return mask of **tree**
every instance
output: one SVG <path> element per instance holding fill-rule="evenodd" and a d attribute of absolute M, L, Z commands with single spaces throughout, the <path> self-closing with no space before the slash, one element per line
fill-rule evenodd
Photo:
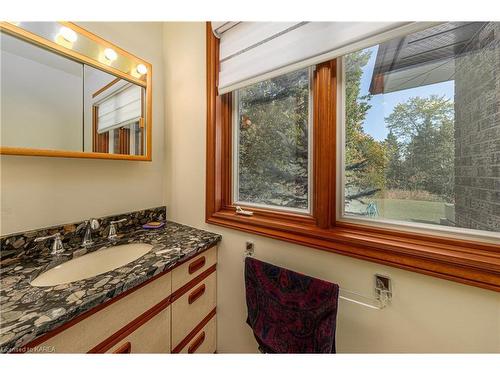
<path fill-rule="evenodd" d="M 308 166 L 309 78 L 308 69 L 304 69 L 254 84 L 238 91 L 239 99 L 239 191 L 240 199 L 249 202 L 299 208 L 307 208 L 308 199 Z"/>
<path fill-rule="evenodd" d="M 308 70 L 304 69 L 252 85 L 238 91 L 239 141 L 239 195 L 241 200 L 250 202 L 300 208 L 306 208 L 308 201 L 308 147 L 309 99 L 310 91 Z M 360 199 L 372 195 L 384 187 L 384 172 L 387 161 L 385 143 L 377 141 L 363 131 L 363 123 L 370 108 L 371 95 L 361 95 L 361 81 L 363 69 L 370 59 L 371 51 L 364 50 L 347 55 L 345 59 L 346 121 L 346 165 L 347 185 L 350 191 L 346 193 L 346 199 Z"/>
<path fill-rule="evenodd" d="M 346 200 L 359 199 L 370 196 L 385 187 L 385 178 L 384 173 L 387 162 L 385 144 L 374 139 L 363 131 L 363 123 L 370 108 L 371 95 L 361 95 L 361 80 L 363 73 L 363 68 L 369 61 L 371 54 L 370 50 L 363 50 L 346 55 L 344 60 L 345 74 L 345 152 L 346 174 Z"/>
<path fill-rule="evenodd" d="M 391 180 L 391 184 L 399 185 L 400 188 L 412 190 L 424 190 L 441 196 L 449 200 L 453 198 L 454 144 L 454 105 L 452 101 L 443 96 L 432 95 L 426 98 L 416 97 L 410 98 L 407 102 L 396 105 L 393 111 L 385 120 L 391 134 L 397 138 L 401 149 L 403 164 L 401 169 L 398 165 L 399 170 L 404 171 L 404 178 L 399 180 Z M 389 165 L 388 177 L 399 173 L 394 169 L 395 164 L 391 161 Z"/>
<path fill-rule="evenodd" d="M 362 68 L 368 63 L 371 53 L 368 51 L 359 51 L 347 55 L 344 60 L 345 75 L 345 127 L 346 153 L 345 155 L 346 165 L 364 159 L 364 154 L 359 143 L 359 135 L 363 133 L 363 123 L 370 106 L 369 102 L 371 98 L 371 95 L 360 96 L 362 72 Z"/>
<path fill-rule="evenodd" d="M 388 162 L 386 172 L 386 187 L 389 189 L 404 189 L 405 181 L 405 175 L 403 155 L 402 155 L 400 143 L 397 138 L 391 130 L 387 136 L 385 142 L 387 153 Z"/>

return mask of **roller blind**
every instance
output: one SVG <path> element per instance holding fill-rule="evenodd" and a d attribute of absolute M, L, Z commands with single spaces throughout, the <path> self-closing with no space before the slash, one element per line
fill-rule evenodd
<path fill-rule="evenodd" d="M 220 38 L 220 50 L 219 54 L 220 64 L 219 82 L 218 87 L 221 94 L 240 88 L 253 83 L 328 60 L 356 49 L 368 47 L 359 43 L 375 36 L 387 35 L 388 39 L 398 33 L 413 31 L 423 27 L 421 23 L 399 22 L 223 22 L 216 22 L 211 25 L 215 35 Z"/>
<path fill-rule="evenodd" d="M 238 24 L 240 22 L 212 22 L 212 29 L 214 33 L 219 38 L 222 34 Z"/>
<path fill-rule="evenodd" d="M 141 87 L 130 83 L 126 85 L 98 103 L 98 133 L 102 133 L 137 122 L 141 118 L 142 110 Z"/>

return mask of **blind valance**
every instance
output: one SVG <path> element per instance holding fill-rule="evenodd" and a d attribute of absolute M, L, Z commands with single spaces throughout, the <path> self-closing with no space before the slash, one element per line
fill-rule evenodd
<path fill-rule="evenodd" d="M 98 107 L 98 133 L 102 133 L 134 123 L 140 120 L 142 112 L 142 98 L 141 87 L 130 83 L 124 84 L 110 95 L 96 103 Z"/>
<path fill-rule="evenodd" d="M 392 38 L 400 34 L 415 31 L 421 29 L 424 23 L 404 22 L 213 22 L 212 28 L 216 36 L 220 38 L 220 47 L 219 56 L 220 68 L 218 88 L 220 95 L 259 81 L 267 79 L 334 58 L 346 53 L 369 46 L 373 42 L 373 38 L 377 36 L 377 43 L 382 42 L 381 37 Z"/>

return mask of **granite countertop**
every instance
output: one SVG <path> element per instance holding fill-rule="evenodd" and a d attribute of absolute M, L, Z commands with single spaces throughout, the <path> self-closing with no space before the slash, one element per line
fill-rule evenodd
<path fill-rule="evenodd" d="M 30 285 L 30 281 L 46 270 L 73 258 L 73 249 L 59 256 L 47 255 L 25 256 L 18 262 L 1 267 L 0 286 L 0 353 L 9 352 L 20 348 L 36 338 L 97 306 L 146 281 L 157 274 L 172 268 L 179 262 L 194 256 L 218 243 L 221 239 L 220 235 L 168 221 L 164 228 L 153 230 L 140 229 L 129 232 L 117 241 L 102 240 L 85 251 L 87 253 L 111 246 L 129 243 L 145 243 L 153 245 L 152 250 L 138 259 L 112 271 L 79 281 L 50 287 L 35 287 Z M 82 255 L 81 247 L 77 255 Z"/>

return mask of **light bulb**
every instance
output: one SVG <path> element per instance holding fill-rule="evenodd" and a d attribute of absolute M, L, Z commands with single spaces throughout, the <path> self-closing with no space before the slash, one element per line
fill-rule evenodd
<path fill-rule="evenodd" d="M 104 51 L 104 55 L 107 60 L 112 61 L 116 60 L 117 58 L 117 54 L 114 50 L 110 48 L 106 48 Z"/>
<path fill-rule="evenodd" d="M 137 73 L 140 73 L 138 74 L 143 75 L 147 73 L 147 67 L 143 64 L 138 64 L 136 68 Z"/>
<path fill-rule="evenodd" d="M 61 35 L 63 39 L 70 43 L 74 43 L 76 41 L 78 37 L 75 31 L 67 27 L 61 27 L 59 34 Z"/>

